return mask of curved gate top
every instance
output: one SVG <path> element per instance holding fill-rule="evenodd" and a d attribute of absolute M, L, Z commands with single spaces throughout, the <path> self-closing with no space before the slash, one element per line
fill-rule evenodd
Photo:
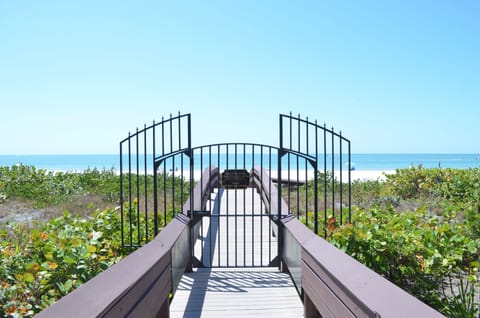
<path fill-rule="evenodd" d="M 349 222 L 351 213 L 350 141 L 334 130 L 299 116 L 279 115 L 279 146 L 250 143 L 224 143 L 196 146 L 192 146 L 191 114 L 177 114 L 139 129 L 120 142 L 120 189 L 122 228 L 122 243 L 124 247 L 135 247 L 143 245 L 154 237 L 169 220 L 179 215 L 184 215 L 190 224 L 189 242 L 194 266 L 218 267 L 261 266 L 278 266 L 282 246 L 278 219 L 292 215 L 298 217 L 317 234 L 327 235 L 329 224 Z M 278 202 L 270 202 L 272 197 L 278 197 Z M 272 196 L 273 191 L 281 195 Z M 193 202 L 201 202 L 197 207 Z"/>

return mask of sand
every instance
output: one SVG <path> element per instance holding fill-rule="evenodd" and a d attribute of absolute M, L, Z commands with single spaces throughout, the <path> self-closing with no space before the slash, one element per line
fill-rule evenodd
<path fill-rule="evenodd" d="M 378 180 L 382 181 L 386 180 L 386 175 L 390 174 L 394 174 L 395 172 L 394 170 L 388 171 L 371 171 L 353 170 L 355 171 L 351 171 L 351 175 L 352 181 L 358 180 L 361 181 L 374 180 Z"/>
<path fill-rule="evenodd" d="M 366 170 L 352 170 L 351 173 L 351 181 L 373 181 L 377 180 L 384 181 L 386 180 L 386 175 L 395 173 L 395 170 L 388 171 Z M 298 170 L 299 175 L 298 180 L 303 181 L 306 179 L 313 180 L 313 170 L 309 170 L 306 175 L 304 170 Z M 291 170 L 289 176 L 288 171 L 282 171 L 282 179 L 286 180 L 290 177 L 291 180 L 297 180 L 297 170 Z M 342 182 L 348 182 L 348 171 L 343 170 L 342 173 Z M 194 171 L 194 178 L 196 181 L 200 180 L 201 171 Z M 272 179 L 277 177 L 277 171 L 272 171 L 271 175 Z M 340 171 L 335 171 L 336 178 L 340 181 Z"/>

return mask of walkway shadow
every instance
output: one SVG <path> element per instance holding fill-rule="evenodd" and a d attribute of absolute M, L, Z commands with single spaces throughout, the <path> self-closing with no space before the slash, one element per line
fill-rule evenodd
<path fill-rule="evenodd" d="M 224 188 L 219 188 L 214 203 L 211 213 L 210 222 L 210 228 L 207 232 L 207 235 L 204 239 L 205 245 L 209 245 L 203 247 L 202 262 L 208 261 L 207 268 L 202 269 L 207 277 L 209 277 L 211 272 L 211 268 L 213 260 L 214 250 L 216 243 L 220 210 L 220 203 L 224 192 Z M 183 283 L 177 288 L 189 288 L 191 292 L 185 309 L 184 318 L 189 317 L 193 318 L 200 317 L 202 310 L 208 285 L 208 279 L 205 279 L 203 274 L 201 278 L 196 275 L 195 274 L 191 281 L 193 283 L 189 286 L 183 286 Z M 188 277 L 188 273 L 183 274 Z"/>
<path fill-rule="evenodd" d="M 209 229 L 207 229 L 207 235 L 203 238 L 204 244 L 202 251 L 202 258 L 201 260 L 205 267 L 213 267 L 213 259 L 215 251 L 218 229 L 219 231 L 219 217 L 220 213 L 221 199 L 224 193 L 224 189 L 220 187 L 215 198 L 212 210 L 211 212 Z"/>

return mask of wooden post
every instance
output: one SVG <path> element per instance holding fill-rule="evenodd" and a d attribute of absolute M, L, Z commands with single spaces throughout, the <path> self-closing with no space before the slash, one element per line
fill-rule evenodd
<path fill-rule="evenodd" d="M 167 297 L 160 308 L 156 316 L 156 318 L 167 318 L 171 317 L 169 315 L 170 312 L 169 307 L 169 298 Z"/>
<path fill-rule="evenodd" d="M 307 294 L 305 292 L 304 297 L 304 318 L 319 318 L 321 317 L 318 311 L 313 303 Z"/>

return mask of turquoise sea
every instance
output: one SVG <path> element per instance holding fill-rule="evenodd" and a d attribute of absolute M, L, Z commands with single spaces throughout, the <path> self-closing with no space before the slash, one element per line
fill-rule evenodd
<path fill-rule="evenodd" d="M 404 168 L 421 165 L 426 168 L 432 168 L 436 167 L 465 169 L 466 168 L 476 168 L 480 167 L 480 154 L 352 154 L 352 165 L 356 170 L 365 171 L 383 171 L 394 170 L 398 168 Z M 0 166 L 12 166 L 20 163 L 26 165 L 32 165 L 38 168 L 55 171 L 82 171 L 90 168 L 119 170 L 119 155 L 115 154 L 95 154 L 91 155 L 0 155 Z M 277 160 L 273 158 L 274 164 Z"/>

